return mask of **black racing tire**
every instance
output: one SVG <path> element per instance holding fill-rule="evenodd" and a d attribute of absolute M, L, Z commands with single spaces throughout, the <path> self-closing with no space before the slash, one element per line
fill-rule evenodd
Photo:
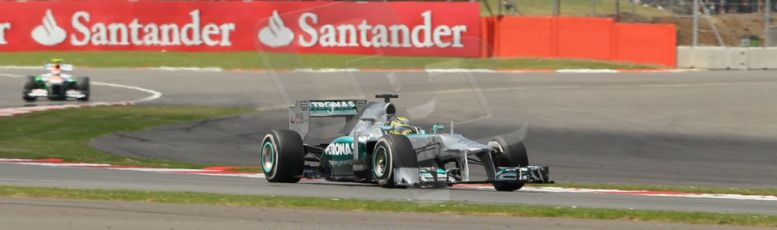
<path fill-rule="evenodd" d="M 382 187 L 389 188 L 396 187 L 396 184 L 394 180 L 394 171 L 400 168 L 418 168 L 417 156 L 409 139 L 403 135 L 388 134 L 377 141 L 372 156 L 372 172 L 374 180 Z"/>
<path fill-rule="evenodd" d="M 528 166 L 528 156 L 526 148 L 522 141 L 512 142 L 507 141 L 504 137 L 498 136 L 493 140 L 498 144 L 501 151 L 497 151 L 494 157 L 495 168 L 502 167 L 523 167 Z M 497 191 L 505 191 L 509 192 L 517 190 L 523 187 L 526 183 L 518 181 L 499 181 L 492 184 Z"/>
<path fill-rule="evenodd" d="M 37 97 L 32 97 L 28 95 L 33 91 L 31 90 L 33 90 L 37 88 L 37 84 L 34 76 L 27 76 L 22 94 L 22 97 L 24 101 L 28 102 L 32 102 L 36 101 Z"/>
<path fill-rule="evenodd" d="M 88 77 L 80 77 L 77 82 L 76 85 L 76 90 L 80 91 L 81 93 L 85 95 L 85 97 L 79 98 L 76 100 L 83 101 L 88 101 L 90 96 L 90 78 Z"/>
<path fill-rule="evenodd" d="M 305 156 L 303 141 L 299 134 L 291 130 L 274 130 L 264 136 L 260 143 L 260 161 L 267 181 L 275 183 L 297 183 L 302 178 L 304 167 L 304 154 Z"/>

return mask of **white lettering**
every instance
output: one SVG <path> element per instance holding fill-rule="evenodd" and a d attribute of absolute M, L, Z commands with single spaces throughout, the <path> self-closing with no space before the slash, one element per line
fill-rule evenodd
<path fill-rule="evenodd" d="M 195 10 L 190 13 L 192 19 L 192 23 L 187 23 L 182 27 L 181 36 L 181 40 L 185 46 L 194 46 L 202 44 L 202 42 L 200 39 L 200 21 L 199 10 Z"/>
<path fill-rule="evenodd" d="M 443 41 L 443 37 L 451 35 L 451 31 L 450 27 L 446 26 L 438 26 L 434 31 L 434 45 L 443 48 L 449 47 L 452 43 L 448 42 Z"/>
<path fill-rule="evenodd" d="M 356 103 L 353 101 L 328 101 L 324 102 L 310 102 L 311 107 L 313 107 L 319 109 L 340 108 L 351 108 L 356 106 Z"/>
<path fill-rule="evenodd" d="M 307 23 L 307 19 L 310 19 L 313 24 L 318 23 L 318 19 L 317 15 L 310 13 L 303 13 L 299 19 L 299 23 L 300 27 L 310 38 L 310 40 L 305 40 L 304 35 L 300 34 L 299 37 L 299 42 L 300 46 L 305 47 L 310 47 L 315 46 L 318 42 L 318 34 L 314 28 Z"/>
<path fill-rule="evenodd" d="M 388 28 L 391 32 L 391 43 L 389 47 L 397 48 L 402 47 L 411 47 L 410 40 L 409 36 L 410 36 L 408 27 L 404 25 L 393 25 Z M 402 44 L 400 46 L 400 38 L 399 31 L 403 32 L 402 35 L 401 40 Z"/>
<path fill-rule="evenodd" d="M 160 26 L 159 27 L 162 36 L 161 37 L 161 42 L 160 44 L 164 46 L 171 45 L 180 45 L 180 35 L 178 25 L 174 24 L 164 24 Z"/>
<path fill-rule="evenodd" d="M 461 39 L 461 35 L 462 33 L 467 31 L 467 27 L 463 25 L 459 25 L 452 27 L 453 33 L 453 47 L 459 48 L 464 46 L 463 45 Z"/>
<path fill-rule="evenodd" d="M 103 45 L 108 45 L 109 43 L 107 36 L 107 29 L 104 23 L 98 23 L 93 26 L 92 25 L 92 29 L 91 33 L 93 34 L 92 39 L 91 41 L 93 45 L 98 45 L 96 46 Z"/>
<path fill-rule="evenodd" d="M 371 27 L 367 22 L 366 20 L 362 20 L 362 24 L 361 22 L 358 27 L 360 35 L 360 41 L 363 47 L 370 47 L 371 45 L 368 36 L 367 32 L 368 33 Z"/>
<path fill-rule="evenodd" d="M 128 29 L 126 25 L 125 24 L 117 23 L 112 23 L 108 25 L 108 29 L 110 32 L 110 45 L 129 45 L 128 38 Z M 118 33 L 121 32 L 121 34 Z"/>
<path fill-rule="evenodd" d="M 335 27 L 332 25 L 323 25 L 320 30 L 323 35 L 321 36 L 320 43 L 322 47 L 330 47 L 335 46 L 337 45 L 337 41 Z"/>
<path fill-rule="evenodd" d="M 181 25 L 173 23 L 158 24 L 154 23 L 142 23 L 138 18 L 133 18 L 129 23 L 117 22 L 100 22 L 90 23 L 90 13 L 83 11 L 76 12 L 71 19 L 72 26 L 76 32 L 70 35 L 70 43 L 75 46 L 84 46 L 90 44 L 96 46 L 175 46 L 179 45 L 192 46 L 204 45 L 209 46 L 232 46 L 231 34 L 236 28 L 234 23 L 215 24 L 211 23 L 202 23 L 199 9 L 189 12 L 191 21 Z"/>
<path fill-rule="evenodd" d="M 356 28 L 352 25 L 345 24 L 337 26 L 337 30 L 339 31 L 339 36 L 340 38 L 338 42 L 338 46 L 343 47 L 353 47 L 358 46 L 357 42 L 357 38 Z"/>
<path fill-rule="evenodd" d="M 158 38 L 159 32 L 159 30 L 157 25 L 153 23 L 148 23 L 144 28 L 144 32 L 145 34 L 143 40 L 146 46 L 147 45 L 160 45 L 159 36 Z"/>
<path fill-rule="evenodd" d="M 327 155 L 331 155 L 335 156 L 342 155 L 353 155 L 352 150 L 352 145 L 349 143 L 335 143 L 328 145 L 325 151 L 326 151 Z"/>
<path fill-rule="evenodd" d="M 431 11 L 427 11 L 421 14 L 424 19 L 423 25 L 417 26 L 412 30 L 412 37 L 411 35 L 413 46 L 421 48 L 432 47 L 433 45 L 431 42 L 431 30 L 432 24 L 431 15 L 432 17 Z M 421 41 L 421 34 L 423 31 L 423 41 Z"/>
<path fill-rule="evenodd" d="M 303 33 L 297 35 L 299 47 L 312 47 L 318 44 L 322 47 L 374 47 L 379 48 L 383 47 L 400 48 L 447 48 L 452 47 L 459 48 L 463 47 L 462 36 L 467 30 L 467 25 L 434 25 L 432 11 L 424 11 L 421 15 L 424 23 L 412 27 L 402 24 L 385 25 L 381 24 L 371 24 L 366 20 L 362 20 L 357 24 L 326 24 L 318 25 L 319 17 L 313 13 L 303 13 L 298 19 L 298 25 Z"/>
<path fill-rule="evenodd" d="M 71 34 L 71 44 L 75 46 L 83 46 L 88 44 L 90 40 L 90 32 L 88 28 L 82 23 L 80 19 L 82 19 L 86 22 L 90 21 L 90 16 L 87 12 L 79 11 L 74 14 L 71 20 L 71 23 L 74 29 L 80 33 L 84 37 L 80 41 L 75 34 Z"/>
<path fill-rule="evenodd" d="M 0 45 L 3 45 L 8 43 L 5 36 L 7 29 L 8 31 L 11 27 L 11 24 L 9 23 L 0 23 Z"/>
<path fill-rule="evenodd" d="M 219 27 L 215 24 L 206 24 L 203 29 L 202 39 L 207 46 L 215 46 L 219 44 L 219 41 L 213 40 L 210 35 L 218 35 L 219 33 Z"/>
<path fill-rule="evenodd" d="M 374 36 L 372 38 L 372 45 L 375 47 L 387 47 L 389 46 L 388 37 L 388 33 L 387 29 L 385 25 L 377 25 L 373 27 L 372 32 Z"/>
<path fill-rule="evenodd" d="M 231 46 L 230 33 L 234 31 L 235 31 L 236 28 L 234 23 L 225 23 L 227 24 L 223 24 L 220 26 L 222 39 L 221 40 L 220 46 Z"/>
<path fill-rule="evenodd" d="M 138 46 L 143 45 L 143 41 L 140 39 L 139 34 L 139 29 L 143 26 L 139 24 L 138 19 L 133 19 L 135 20 L 132 20 L 129 26 L 130 30 L 130 34 L 131 42 L 134 45 Z"/>

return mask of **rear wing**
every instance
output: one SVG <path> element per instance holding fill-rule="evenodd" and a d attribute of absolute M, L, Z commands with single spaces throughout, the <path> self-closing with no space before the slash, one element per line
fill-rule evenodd
<path fill-rule="evenodd" d="M 289 125 L 290 129 L 297 132 L 304 140 L 309 131 L 311 118 L 320 117 L 344 117 L 349 122 L 367 107 L 367 100 L 298 100 L 295 105 L 289 107 Z"/>

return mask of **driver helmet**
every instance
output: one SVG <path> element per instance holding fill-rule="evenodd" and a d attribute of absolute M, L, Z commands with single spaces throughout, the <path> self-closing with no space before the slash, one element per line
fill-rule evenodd
<path fill-rule="evenodd" d="M 51 70 L 51 74 L 56 75 L 60 75 L 62 71 L 61 70 L 61 64 L 64 60 L 60 58 L 55 58 L 51 59 L 53 66 L 53 67 Z"/>
<path fill-rule="evenodd" d="M 403 135 L 407 135 L 416 133 L 415 127 L 411 126 L 409 121 L 406 117 L 402 117 L 398 116 L 391 120 L 390 125 L 393 129 L 389 132 L 392 134 Z"/>

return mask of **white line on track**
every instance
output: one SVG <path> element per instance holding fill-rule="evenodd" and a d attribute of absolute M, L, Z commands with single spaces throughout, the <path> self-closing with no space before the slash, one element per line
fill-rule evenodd
<path fill-rule="evenodd" d="M 44 69 L 40 66 L 0 66 L 0 69 L 36 69 L 41 70 Z"/>
<path fill-rule="evenodd" d="M 130 101 L 133 103 L 143 102 L 148 101 L 156 100 L 162 96 L 162 93 L 154 90 L 139 87 L 133 86 L 124 85 L 112 83 L 98 82 L 93 82 L 93 84 L 119 88 L 123 88 L 128 89 L 135 90 L 148 93 L 152 95 L 149 96 L 141 99 Z"/>
<path fill-rule="evenodd" d="M 610 69 L 560 69 L 555 71 L 557 73 L 618 73 L 621 71 Z"/>
<path fill-rule="evenodd" d="M 359 69 L 349 68 L 340 69 L 332 68 L 310 69 L 312 68 L 302 68 L 298 69 L 294 69 L 293 72 L 306 73 L 330 73 L 351 72 L 360 72 L 360 70 Z"/>
<path fill-rule="evenodd" d="M 3 77 L 16 78 L 20 78 L 24 76 L 15 74 L 0 73 L 0 76 Z"/>
<path fill-rule="evenodd" d="M 425 69 L 425 72 L 432 73 L 493 73 L 498 71 L 487 69 Z"/>
<path fill-rule="evenodd" d="M 159 67 L 149 68 L 153 70 L 172 71 L 185 71 L 204 72 L 220 72 L 224 71 L 222 68 L 218 67 L 175 67 L 161 66 Z"/>
<path fill-rule="evenodd" d="M 695 198 L 717 199 L 736 200 L 768 201 L 777 201 L 777 196 L 761 195 L 724 194 L 692 193 L 681 192 L 661 191 L 633 190 L 601 189 L 564 188 L 560 187 L 525 187 L 520 190 L 522 191 L 552 193 L 590 193 L 608 195 L 630 195 L 641 196 L 664 197 Z M 489 190 L 493 190 L 492 186 L 471 186 L 470 189 Z"/>
<path fill-rule="evenodd" d="M 243 177 L 250 178 L 264 178 L 264 174 L 252 173 L 230 172 L 227 168 L 229 167 L 219 167 L 199 169 L 188 169 L 166 168 L 151 168 L 105 164 L 89 163 L 78 163 L 64 162 L 59 159 L 44 159 L 40 160 L 26 159 L 6 159 L 0 158 L 0 164 L 11 164 L 36 166 L 55 167 L 74 168 L 97 169 L 105 169 L 127 171 L 149 172 L 160 173 L 183 174 L 199 175 L 218 176 Z"/>

